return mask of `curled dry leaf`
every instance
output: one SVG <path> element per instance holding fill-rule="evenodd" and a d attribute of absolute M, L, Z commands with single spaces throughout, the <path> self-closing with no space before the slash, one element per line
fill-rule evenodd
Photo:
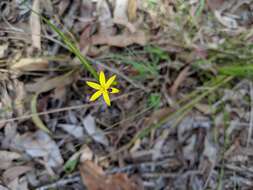
<path fill-rule="evenodd" d="M 87 161 L 82 162 L 79 168 L 81 175 L 83 183 L 85 184 L 88 190 L 120 190 L 140 190 L 143 188 L 139 185 L 138 185 L 125 174 L 121 173 L 119 174 L 110 175 L 106 175 L 102 168 L 97 165 L 91 161 L 89 160 L 85 160 Z"/>
<path fill-rule="evenodd" d="M 104 144 L 102 145 L 108 146 L 109 144 L 109 142 L 107 138 L 102 130 L 96 126 L 95 118 L 93 116 L 89 115 L 85 117 L 82 121 L 84 127 L 87 132 L 92 138 L 94 140 L 99 143 Z"/>
<path fill-rule="evenodd" d="M 30 156 L 33 158 L 37 158 L 42 157 L 47 164 L 51 167 L 57 167 L 62 165 L 63 161 L 59 148 L 55 142 L 51 138 L 48 134 L 42 131 L 37 131 L 37 132 L 30 134 L 32 133 L 27 133 L 21 136 L 16 136 L 15 141 L 16 147 L 24 151 Z"/>
<path fill-rule="evenodd" d="M 11 69 L 19 71 L 35 71 L 42 70 L 48 68 L 48 61 L 47 59 L 39 58 L 21 58 L 21 59 L 12 63 L 11 62 L 10 69 Z"/>
<path fill-rule="evenodd" d="M 94 35 L 92 38 L 92 44 L 95 45 L 106 45 L 120 47 L 125 47 L 134 44 L 138 44 L 144 46 L 147 42 L 147 37 L 143 31 L 137 31 L 136 33 L 128 34 L 127 33 L 120 35 L 113 36 L 105 35 Z"/>

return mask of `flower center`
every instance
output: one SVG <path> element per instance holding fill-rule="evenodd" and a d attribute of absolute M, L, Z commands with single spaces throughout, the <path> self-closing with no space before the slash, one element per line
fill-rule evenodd
<path fill-rule="evenodd" d="M 103 86 L 102 85 L 100 90 L 103 92 L 106 92 L 107 91 L 105 87 Z"/>

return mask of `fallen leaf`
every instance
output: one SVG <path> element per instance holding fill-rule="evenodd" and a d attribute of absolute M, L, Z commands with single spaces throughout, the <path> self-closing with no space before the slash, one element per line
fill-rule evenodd
<path fill-rule="evenodd" d="M 80 171 L 83 183 L 85 184 L 88 190 L 140 190 L 142 189 L 140 185 L 138 185 L 125 174 L 121 173 L 120 174 L 108 175 L 105 174 L 102 168 L 97 165 L 91 161 L 89 160 L 85 160 L 87 161 L 82 162 L 79 167 L 79 171 Z"/>
<path fill-rule="evenodd" d="M 83 131 L 83 127 L 72 124 L 59 124 L 56 126 L 62 129 L 68 133 L 72 135 L 76 138 L 82 138 L 84 135 Z"/>
<path fill-rule="evenodd" d="M 35 71 L 42 70 L 48 68 L 48 64 L 49 64 L 48 60 L 43 58 L 22 58 L 16 61 L 11 63 L 10 68 L 11 69 L 19 71 Z"/>
<path fill-rule="evenodd" d="M 3 174 L 3 180 L 5 183 L 6 184 L 10 183 L 10 182 L 19 177 L 19 176 L 24 174 L 27 173 L 27 172 L 32 170 L 32 167 L 30 166 L 16 166 L 11 168 L 10 168 L 6 170 Z"/>
<path fill-rule="evenodd" d="M 52 78 L 46 78 L 44 77 L 39 79 L 37 82 L 33 83 L 29 83 L 25 85 L 26 90 L 29 92 L 39 93 L 46 92 L 58 87 L 62 87 L 71 84 L 75 80 L 76 74 L 76 73 L 71 71 L 66 74 Z"/>
<path fill-rule="evenodd" d="M 6 43 L 1 45 L 0 46 L 0 59 L 4 58 L 6 56 L 6 52 L 7 52 L 9 46 L 8 43 Z"/>
<path fill-rule="evenodd" d="M 80 162 L 84 162 L 86 160 L 92 160 L 92 159 L 94 155 L 90 148 L 86 145 L 83 145 L 83 146 L 80 151 L 81 155 L 80 158 Z"/>
<path fill-rule="evenodd" d="M 220 23 L 226 27 L 233 29 L 238 28 L 238 24 L 236 20 L 234 18 L 226 16 L 222 16 L 221 12 L 216 10 L 215 9 L 214 14 L 215 16 Z"/>
<path fill-rule="evenodd" d="M 25 133 L 24 135 L 20 136 L 16 136 L 15 141 L 15 143 L 16 147 L 23 151 L 24 151 L 33 158 L 43 157 L 41 158 L 43 158 L 45 162 L 47 162 L 50 167 L 57 167 L 62 165 L 63 164 L 63 160 L 58 146 L 57 145 L 51 138 L 48 134 L 40 130 L 34 133 Z"/>
<path fill-rule="evenodd" d="M 109 142 L 107 138 L 102 130 L 96 126 L 95 119 L 93 116 L 89 115 L 85 117 L 82 121 L 84 127 L 87 133 L 91 136 L 93 140 L 106 146 L 110 145 L 109 144 Z"/>
<path fill-rule="evenodd" d="M 9 189 L 14 190 L 28 190 L 28 183 L 26 178 L 25 176 L 21 178 L 16 178 L 8 184 L 7 185 Z"/>
<path fill-rule="evenodd" d="M 147 42 L 147 38 L 144 32 L 142 31 L 138 31 L 138 32 L 131 34 L 125 34 L 113 36 L 103 35 L 96 35 L 92 36 L 92 44 L 95 45 L 102 45 L 107 44 L 105 45 L 120 47 L 125 47 L 134 44 L 138 44 L 144 46 Z"/>
<path fill-rule="evenodd" d="M 128 0 L 116 0 L 114 12 L 114 17 L 113 19 L 114 23 L 122 25 L 127 27 L 131 33 L 133 33 L 137 30 L 136 29 L 128 20 L 128 18 L 127 13 L 130 8 L 128 2 L 129 4 Z"/>
<path fill-rule="evenodd" d="M 41 29 L 40 16 L 38 15 L 40 12 L 40 0 L 34 0 L 33 3 L 32 10 L 30 18 L 30 25 L 32 36 L 32 46 L 38 49 L 39 50 L 41 50 Z"/>
<path fill-rule="evenodd" d="M 10 166 L 11 166 L 14 160 L 17 160 L 21 158 L 22 157 L 21 154 L 20 154 L 16 152 L 12 152 L 3 150 L 1 151 L 0 152 L 0 169 L 6 169 Z"/>

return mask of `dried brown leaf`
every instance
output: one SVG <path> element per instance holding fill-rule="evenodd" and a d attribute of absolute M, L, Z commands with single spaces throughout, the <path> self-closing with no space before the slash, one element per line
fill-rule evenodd
<path fill-rule="evenodd" d="M 143 31 L 138 31 L 138 32 L 131 34 L 125 34 L 113 36 L 99 35 L 94 35 L 92 38 L 92 44 L 95 45 L 105 45 L 120 47 L 125 47 L 134 44 L 138 44 L 144 46 L 147 42 L 147 37 Z"/>
<path fill-rule="evenodd" d="M 87 161 L 82 162 L 79 168 L 83 182 L 86 186 L 88 190 L 134 190 L 138 190 L 141 188 L 136 184 L 130 179 L 129 179 L 127 175 L 122 173 L 118 174 L 110 175 L 106 175 L 101 167 L 100 167 L 91 161 L 89 160 L 85 160 Z"/>

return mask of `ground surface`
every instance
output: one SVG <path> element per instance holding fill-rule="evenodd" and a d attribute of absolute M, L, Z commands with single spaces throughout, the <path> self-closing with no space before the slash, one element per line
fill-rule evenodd
<path fill-rule="evenodd" d="M 153 189 L 159 190 L 214 189 L 253 189 L 253 142 L 252 138 L 253 120 L 253 53 L 253 1 L 249 0 L 238 1 L 234 0 L 159 0 L 45 0 L 41 1 L 1 0 L 0 7 L 0 189 L 22 190 L 31 189 L 45 190 L 50 189 L 126 190 Z M 87 85 L 85 81 L 96 81 L 95 77 L 84 67 L 87 60 L 97 72 L 104 70 L 107 79 L 114 74 L 118 77 L 114 86 L 120 89 L 120 94 L 110 94 L 112 103 L 109 108 L 102 98 L 94 102 L 88 102 L 94 90 Z"/>

